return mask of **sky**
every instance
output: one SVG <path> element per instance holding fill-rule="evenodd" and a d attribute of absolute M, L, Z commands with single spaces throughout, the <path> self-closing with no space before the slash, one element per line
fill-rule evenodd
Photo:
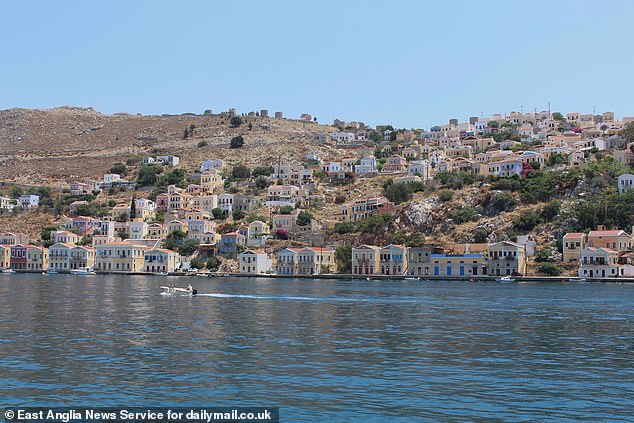
<path fill-rule="evenodd" d="M 313 114 L 322 123 L 331 123 L 334 118 L 371 124 L 390 124 L 399 128 L 426 128 L 456 118 L 464 122 L 468 117 L 515 111 L 547 110 L 550 101 L 552 111 L 615 112 L 617 117 L 634 116 L 634 1 L 537 0 L 525 1 L 404 1 L 256 1 L 80 1 L 16 1 L 0 1 L 0 110 L 15 107 L 48 108 L 64 105 L 92 107 L 104 113 L 126 112 L 148 114 L 221 112 L 235 106 L 239 113 L 259 110 L 282 111 L 286 117 L 296 118 L 303 113 Z"/>

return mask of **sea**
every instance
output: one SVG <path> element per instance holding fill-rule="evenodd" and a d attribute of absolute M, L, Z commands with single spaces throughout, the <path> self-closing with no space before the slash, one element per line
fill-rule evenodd
<path fill-rule="evenodd" d="M 112 275 L 89 276 L 16 274 L 0 276 L 0 407 L 36 406 L 91 407 L 279 407 L 282 422 L 634 422 L 634 285 L 610 283 L 512 283 L 448 281 L 378 281 L 334 279 L 285 279 L 246 277 L 220 277 L 216 278 Z M 171 283 L 178 288 L 191 283 L 199 295 L 165 295 L 160 287 Z"/>

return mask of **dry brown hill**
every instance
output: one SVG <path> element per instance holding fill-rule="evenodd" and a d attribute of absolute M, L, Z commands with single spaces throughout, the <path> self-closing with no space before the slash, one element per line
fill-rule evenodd
<path fill-rule="evenodd" d="M 315 133 L 333 133 L 335 128 L 297 120 L 256 117 L 242 117 L 244 123 L 236 128 L 231 128 L 228 115 L 175 115 L 149 116 L 122 114 L 106 115 L 89 108 L 81 108 L 65 106 L 48 110 L 12 109 L 0 111 L 0 180 L 23 183 L 56 185 L 75 177 L 100 177 L 117 161 L 125 162 L 129 158 L 141 158 L 146 155 L 171 154 L 180 156 L 183 168 L 194 170 L 203 159 L 220 158 L 234 162 L 244 162 L 252 165 L 276 163 L 279 159 L 282 163 L 298 162 L 310 150 L 327 157 L 337 158 L 340 154 L 326 146 L 314 144 L 313 137 Z M 235 135 L 244 135 L 245 148 L 237 150 L 229 150 L 229 142 Z M 193 136 L 183 139 L 183 131 L 191 125 L 195 126 Z M 196 147 L 203 140 L 209 144 L 205 147 Z"/>

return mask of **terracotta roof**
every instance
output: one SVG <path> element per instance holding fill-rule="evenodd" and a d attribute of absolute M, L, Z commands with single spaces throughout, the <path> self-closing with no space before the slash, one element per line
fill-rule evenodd
<path fill-rule="evenodd" d="M 625 231 L 621 230 L 610 230 L 606 231 L 591 231 L 588 236 L 607 236 L 627 234 Z"/>
<path fill-rule="evenodd" d="M 583 233 L 568 233 L 564 235 L 564 238 L 583 238 L 585 234 Z"/>

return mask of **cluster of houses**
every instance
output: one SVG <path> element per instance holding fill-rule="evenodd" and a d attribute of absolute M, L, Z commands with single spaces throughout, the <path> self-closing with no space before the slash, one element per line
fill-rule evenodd
<path fill-rule="evenodd" d="M 621 121 L 616 120 L 612 111 L 598 115 L 587 115 L 576 113 L 567 113 L 565 117 L 556 120 L 550 112 L 530 113 L 513 112 L 507 116 L 494 114 L 491 118 L 475 117 L 464 123 L 458 123 L 457 119 L 451 119 L 447 125 L 435 126 L 428 130 L 408 130 L 394 131 L 378 125 L 374 131 L 382 135 L 383 142 L 379 144 L 378 149 L 385 162 L 378 165 L 374 150 L 365 149 L 370 131 L 362 124 L 355 121 L 352 125 L 336 120 L 334 126 L 347 127 L 346 131 L 335 132 L 330 138 L 337 148 L 354 148 L 358 157 L 322 164 L 322 170 L 330 174 L 349 172 L 362 176 L 371 176 L 379 174 L 402 174 L 394 182 L 406 182 L 423 181 L 433 178 L 434 173 L 449 172 L 468 172 L 478 175 L 492 175 L 506 177 L 522 174 L 529 166 L 544 166 L 554 154 L 559 154 L 569 166 L 578 166 L 586 162 L 589 150 L 598 151 L 611 150 L 615 160 L 625 164 L 634 164 L 633 142 L 628 144 L 618 134 L 633 118 L 625 118 Z M 521 141 L 508 139 L 497 143 L 493 136 L 510 128 L 511 127 Z M 316 134 L 315 141 L 327 142 L 327 138 L 322 134 Z M 522 142 L 531 143 L 535 146 L 522 150 Z"/>
<path fill-rule="evenodd" d="M 8 197 L 0 196 L 0 210 L 6 210 L 23 209 L 23 210 L 32 208 L 38 206 L 40 201 L 40 196 L 32 194 L 25 194 L 16 199 L 13 199 Z"/>
<path fill-rule="evenodd" d="M 605 228 L 587 233 L 567 233 L 563 238 L 563 262 L 568 263 L 578 263 L 578 271 L 579 277 L 603 277 L 634 276 L 634 227 L 632 228 L 633 236 L 622 230 L 606 230 Z"/>
<path fill-rule="evenodd" d="M 634 165 L 634 151 L 617 134 L 633 117 L 618 122 L 610 112 L 594 116 L 571 113 L 557 119 L 547 112 L 525 114 L 513 112 L 509 116 L 495 115 L 490 118 L 472 118 L 463 124 L 453 119 L 446 125 L 432 127 L 429 131 L 394 130 L 385 126 L 375 128 L 382 139 L 375 148 L 367 148 L 370 131 L 363 123 L 334 121 L 342 130 L 331 135 L 317 134 L 314 138 L 320 142 L 333 142 L 337 148 L 354 148 L 354 155 L 333 161 L 322 159 L 312 152 L 306 155 L 305 165 L 273 164 L 271 175 L 261 175 L 267 182 L 265 194 L 253 195 L 224 192 L 226 163 L 219 158 L 201 162 L 198 181 L 183 188 L 171 185 L 154 199 L 136 198 L 129 204 L 117 204 L 101 219 L 74 215 L 86 201 L 73 202 L 64 225 L 52 233 L 48 248 L 32 245 L 24 234 L 7 234 L 0 239 L 2 268 L 31 271 L 68 271 L 81 267 L 91 267 L 98 271 L 164 273 L 180 270 L 190 259 L 162 246 L 167 238 L 182 243 L 191 240 L 199 244 L 199 252 L 237 259 L 240 273 L 256 274 L 309 275 L 338 272 L 334 249 L 321 247 L 286 248 L 272 255 L 266 254 L 267 240 L 282 234 L 291 235 L 309 245 L 322 245 L 321 229 L 342 221 L 356 222 L 378 214 L 395 212 L 395 205 L 385 197 L 369 192 L 354 200 L 332 203 L 323 221 L 300 219 L 302 207 L 336 202 L 319 188 L 319 180 L 325 176 L 332 182 L 344 180 L 353 174 L 364 178 L 383 174 L 394 175 L 394 182 L 425 182 L 438 173 L 459 171 L 504 177 L 522 174 L 528 167 L 543 166 L 556 153 L 574 167 L 585 162 L 589 150 L 611 150 L 616 160 Z M 534 245 L 504 241 L 493 244 L 471 244 L 458 253 L 424 247 L 362 245 L 353 249 L 351 272 L 356 275 L 467 276 L 525 274 L 527 257 L 534 255 Z M 624 231 L 594 231 L 587 234 L 567 234 L 564 240 L 564 262 L 579 262 L 579 275 L 591 277 L 623 276 L 632 275 L 632 239 Z M 117 174 L 108 172 L 101 181 L 72 182 L 69 187 L 72 195 L 90 194 L 108 187 L 135 185 Z M 229 232 L 217 222 L 238 212 L 259 212 L 266 210 L 267 217 L 233 226 Z M 24 195 L 16 200 L 0 196 L 0 209 L 36 207 L 40 201 L 38 195 Z M 536 141 L 530 150 L 520 149 L 521 142 L 511 140 L 495 141 L 494 135 L 510 127 L 515 129 L 523 141 Z M 144 157 L 144 164 L 180 165 L 179 156 Z M 618 178 L 618 189 L 622 192 L 634 187 L 634 175 L 624 174 Z"/>

